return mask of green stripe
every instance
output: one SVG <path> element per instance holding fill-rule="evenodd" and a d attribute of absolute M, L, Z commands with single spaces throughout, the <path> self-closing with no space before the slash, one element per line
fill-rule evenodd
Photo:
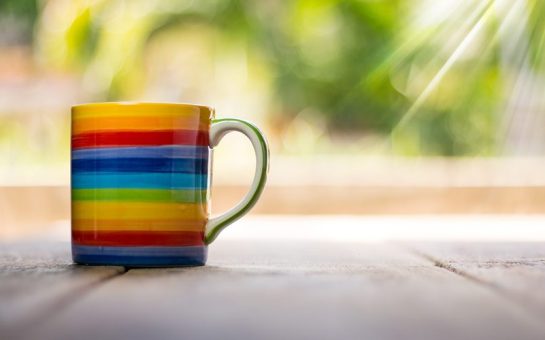
<path fill-rule="evenodd" d="M 79 201 L 95 200 L 100 201 L 117 201 L 164 202 L 197 203 L 206 202 L 207 190 L 169 190 L 147 189 L 72 189 L 72 201 Z"/>

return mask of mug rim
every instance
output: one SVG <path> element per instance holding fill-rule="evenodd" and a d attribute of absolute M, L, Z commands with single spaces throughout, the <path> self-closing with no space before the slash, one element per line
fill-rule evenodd
<path fill-rule="evenodd" d="M 188 103 L 160 102 L 119 101 L 121 102 L 93 102 L 73 105 L 71 108 L 72 113 L 80 113 L 84 112 L 91 113 L 99 111 L 103 112 L 111 110 L 117 111 L 120 109 L 129 109 L 137 107 L 143 108 L 148 107 L 162 111 L 184 111 L 188 110 L 192 111 L 198 109 L 200 113 L 208 113 L 211 119 L 214 115 L 214 108 L 204 105 Z"/>

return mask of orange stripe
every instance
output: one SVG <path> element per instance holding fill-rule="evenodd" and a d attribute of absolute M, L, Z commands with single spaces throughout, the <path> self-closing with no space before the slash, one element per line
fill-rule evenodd
<path fill-rule="evenodd" d="M 94 117 L 73 119 L 72 132 L 73 135 L 81 133 L 97 131 L 139 131 L 162 130 L 171 130 L 180 129 L 208 131 L 209 127 L 209 119 L 203 120 L 198 116 L 177 116 L 173 117 L 155 116 L 151 116 L 107 117 Z"/>
<path fill-rule="evenodd" d="M 134 231 L 130 232 L 126 231 L 101 231 L 97 232 L 89 231 L 76 231 L 72 230 L 72 238 L 73 242 L 79 245 L 102 246 L 199 246 L 204 245 L 204 232 L 192 232 L 188 231 L 174 232 L 146 232 Z"/>
<path fill-rule="evenodd" d="M 117 231 L 196 231 L 203 231 L 207 221 L 204 219 L 197 220 L 177 219 L 140 219 L 136 220 L 120 219 L 72 219 L 72 229 L 79 231 L 98 231 L 102 230 Z"/>

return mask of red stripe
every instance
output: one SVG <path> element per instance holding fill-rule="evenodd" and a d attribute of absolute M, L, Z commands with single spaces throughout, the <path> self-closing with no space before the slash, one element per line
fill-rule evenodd
<path fill-rule="evenodd" d="M 101 246 L 200 246 L 204 245 L 204 233 L 191 231 L 134 231 L 72 231 L 72 241 L 80 245 Z"/>
<path fill-rule="evenodd" d="M 72 149 L 85 148 L 109 147 L 120 146 L 145 146 L 168 145 L 209 145 L 208 134 L 206 131 L 191 130 L 162 130 L 158 131 L 119 131 L 93 132 L 77 134 L 72 137 Z"/>

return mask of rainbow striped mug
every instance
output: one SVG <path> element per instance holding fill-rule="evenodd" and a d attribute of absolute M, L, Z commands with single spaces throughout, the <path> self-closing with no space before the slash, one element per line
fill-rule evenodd
<path fill-rule="evenodd" d="M 145 103 L 97 103 L 72 106 L 71 182 L 72 204 L 72 253 L 74 262 L 91 265 L 120 265 L 134 267 L 205 265 L 207 257 L 207 247 L 225 227 L 245 214 L 253 207 L 263 190 L 267 177 L 269 157 L 267 142 L 260 130 L 250 123 L 237 119 L 214 119 L 214 110 L 210 107 L 187 104 Z M 211 183 L 210 167 L 213 147 L 230 131 L 239 131 L 249 138 L 255 150 L 256 160 L 255 176 L 249 192 L 239 204 L 219 217 L 209 218 L 209 190 Z"/>

